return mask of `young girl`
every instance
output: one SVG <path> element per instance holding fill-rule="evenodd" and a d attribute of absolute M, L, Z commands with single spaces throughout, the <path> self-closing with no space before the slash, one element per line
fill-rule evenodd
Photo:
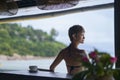
<path fill-rule="evenodd" d="M 65 60 L 66 65 L 68 74 L 74 75 L 75 74 L 79 72 L 84 70 L 84 68 L 81 63 L 82 60 L 81 60 L 83 56 L 87 56 L 84 50 L 80 49 L 77 48 L 80 43 L 82 43 L 80 44 L 84 43 L 85 35 L 84 37 L 85 32 L 84 28 L 82 26 L 78 25 L 73 25 L 73 26 L 69 28 L 69 33 L 68 31 L 69 37 L 71 42 L 69 46 L 60 51 L 60 52 L 52 64 L 51 63 L 50 70 L 53 71 L 54 71 L 55 67 L 63 60 Z"/>

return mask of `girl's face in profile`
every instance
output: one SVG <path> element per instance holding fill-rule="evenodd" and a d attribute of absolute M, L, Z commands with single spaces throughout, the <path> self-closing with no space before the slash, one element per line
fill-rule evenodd
<path fill-rule="evenodd" d="M 86 32 L 79 32 L 76 36 L 76 42 L 80 43 L 84 43 L 85 35 L 84 37 L 85 33 Z"/>

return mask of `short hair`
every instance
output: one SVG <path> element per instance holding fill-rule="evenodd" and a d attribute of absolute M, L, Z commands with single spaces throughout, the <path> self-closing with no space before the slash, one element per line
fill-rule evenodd
<path fill-rule="evenodd" d="M 71 41 L 72 41 L 72 35 L 75 34 L 76 35 L 80 32 L 85 32 L 84 28 L 80 25 L 73 25 L 73 26 L 69 28 L 68 34 Z"/>

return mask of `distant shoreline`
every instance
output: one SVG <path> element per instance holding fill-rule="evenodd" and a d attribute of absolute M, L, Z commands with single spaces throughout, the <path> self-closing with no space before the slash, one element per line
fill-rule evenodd
<path fill-rule="evenodd" d="M 13 54 L 13 56 L 1 55 L 0 56 L 0 60 L 36 60 L 41 59 L 52 58 L 56 58 L 54 57 L 46 57 L 36 56 L 28 55 L 22 56 L 18 54 Z"/>

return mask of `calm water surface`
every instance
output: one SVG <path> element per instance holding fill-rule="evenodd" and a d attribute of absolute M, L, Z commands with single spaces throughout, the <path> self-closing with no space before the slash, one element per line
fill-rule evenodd
<path fill-rule="evenodd" d="M 42 59 L 38 60 L 21 60 L 7 61 L 2 61 L 1 59 L 0 64 L 0 70 L 29 70 L 29 66 L 31 65 L 35 65 L 39 67 L 39 68 L 48 69 L 49 69 L 49 67 L 53 61 L 55 59 Z M 66 73 L 67 73 L 66 66 L 65 67 L 65 62 L 63 61 L 56 67 L 55 72 Z"/>

